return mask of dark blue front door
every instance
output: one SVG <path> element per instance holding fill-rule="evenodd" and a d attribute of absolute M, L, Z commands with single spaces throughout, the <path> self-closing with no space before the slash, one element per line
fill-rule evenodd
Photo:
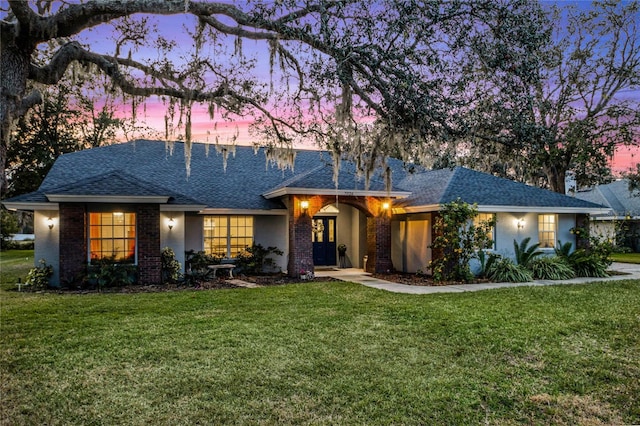
<path fill-rule="evenodd" d="M 312 221 L 312 226 L 313 258 L 315 266 L 319 266 L 336 265 L 336 217 L 315 217 Z"/>

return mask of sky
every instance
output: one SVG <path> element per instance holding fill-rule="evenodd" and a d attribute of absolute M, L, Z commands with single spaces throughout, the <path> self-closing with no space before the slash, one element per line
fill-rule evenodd
<path fill-rule="evenodd" d="M 196 107 L 193 112 L 192 119 L 192 141 L 211 142 L 249 144 L 255 142 L 255 137 L 249 134 L 248 128 L 250 123 L 249 119 L 238 119 L 231 123 L 221 120 L 213 124 L 205 107 Z M 193 18 L 179 15 L 167 17 L 155 17 L 154 20 L 161 30 L 172 29 L 163 33 L 166 37 L 176 42 L 176 55 L 186 54 L 192 45 L 192 40 L 182 29 L 186 19 L 192 22 Z M 142 136 L 160 138 L 164 137 L 165 121 L 165 106 L 156 99 L 151 98 L 144 102 L 144 107 L 139 109 L 136 117 L 140 124 L 149 127 L 153 132 Z M 89 44 L 92 50 L 102 53 L 112 53 L 114 44 L 111 39 L 113 35 L 113 27 L 109 25 L 102 25 L 91 30 L 83 32 L 80 37 L 81 42 Z M 265 71 L 263 76 L 257 76 L 265 83 L 269 82 L 269 66 L 264 43 L 244 40 L 243 45 L 243 53 L 249 57 L 254 57 L 258 60 Z M 640 150 L 636 148 L 621 148 L 615 156 L 612 163 L 613 170 L 617 172 L 626 171 L 637 163 L 640 156 Z M 581 9 L 589 8 L 590 1 L 546 1 L 545 4 L 551 4 L 558 3 L 562 5 L 572 4 Z M 144 46 L 135 54 L 151 57 L 158 56 L 157 50 L 150 46 Z M 625 92 L 623 96 L 638 99 L 640 95 L 640 90 Z M 130 115 L 131 107 L 127 105 L 122 105 L 120 113 L 124 116 Z M 6 9 L 6 0 L 0 0 L 0 6 Z"/>

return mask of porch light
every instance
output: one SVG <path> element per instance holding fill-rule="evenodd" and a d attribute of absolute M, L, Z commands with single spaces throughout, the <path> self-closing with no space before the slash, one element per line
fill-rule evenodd
<path fill-rule="evenodd" d="M 170 231 L 174 226 L 175 224 L 175 222 L 173 218 L 172 216 L 168 221 L 167 224 Z"/>
<path fill-rule="evenodd" d="M 48 219 L 47 217 L 46 223 L 48 227 L 50 230 L 53 229 L 54 225 L 54 221 L 53 218 L 49 217 Z"/>
<path fill-rule="evenodd" d="M 303 200 L 300 202 L 300 206 L 302 210 L 307 210 L 309 207 L 309 201 L 307 200 Z"/>
<path fill-rule="evenodd" d="M 516 226 L 518 230 L 523 229 L 525 224 L 525 222 L 523 218 L 521 218 L 516 220 Z"/>
<path fill-rule="evenodd" d="M 385 211 L 389 210 L 390 207 L 390 203 L 388 202 L 383 202 L 382 205 L 382 209 Z"/>

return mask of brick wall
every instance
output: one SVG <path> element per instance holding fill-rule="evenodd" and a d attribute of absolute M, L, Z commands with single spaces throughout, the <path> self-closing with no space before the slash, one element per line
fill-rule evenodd
<path fill-rule="evenodd" d="M 141 284 L 159 284 L 161 280 L 160 214 L 159 205 L 145 204 L 138 206 L 137 211 L 138 252 L 138 282 Z"/>
<path fill-rule="evenodd" d="M 70 203 L 59 203 L 59 234 L 60 238 L 59 242 L 60 246 L 59 250 L 60 280 L 63 283 L 70 283 L 81 279 L 85 273 L 87 260 L 86 209 L 84 204 Z"/>
<path fill-rule="evenodd" d="M 367 217 L 367 271 L 372 273 L 376 272 L 381 273 L 391 271 L 393 267 L 391 256 L 391 219 L 387 214 L 383 214 L 375 217 Z"/>
<path fill-rule="evenodd" d="M 294 196 L 290 196 L 289 203 L 290 208 L 289 223 L 289 251 L 288 272 L 289 276 L 295 277 L 299 277 L 301 271 L 313 271 L 313 246 L 311 238 L 312 226 L 312 217 L 322 206 L 322 201 L 317 197 L 310 199 L 304 198 L 310 203 L 309 208 L 305 210 L 301 209 L 300 204 L 301 198 Z"/>

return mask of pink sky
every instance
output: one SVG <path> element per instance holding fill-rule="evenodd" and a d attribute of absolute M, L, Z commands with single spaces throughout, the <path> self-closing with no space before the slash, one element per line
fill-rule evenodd
<path fill-rule="evenodd" d="M 192 116 L 192 141 L 216 143 L 216 136 L 220 143 L 230 143 L 237 133 L 236 144 L 251 144 L 257 141 L 250 135 L 248 130 L 250 123 L 247 119 L 241 119 L 231 123 L 223 121 L 218 116 L 217 125 L 211 121 L 205 107 L 195 107 Z M 176 55 L 186 54 L 191 48 L 192 42 L 188 35 L 184 34 L 182 26 L 188 22 L 192 28 L 193 17 L 181 15 L 176 16 L 153 17 L 160 31 L 169 27 L 173 31 L 163 31 L 163 36 L 175 40 L 177 44 Z M 165 106 L 156 99 L 152 98 L 145 101 L 145 107 L 138 110 L 137 118 L 141 124 L 153 129 L 152 134 L 133 135 L 137 137 L 163 138 L 165 133 L 165 124 L 164 120 Z M 80 40 L 91 45 L 92 49 L 100 53 L 113 53 L 114 45 L 111 37 L 113 29 L 112 25 L 102 25 L 91 30 L 82 33 Z M 620 148 L 612 160 L 612 169 L 618 173 L 626 171 L 637 164 L 640 153 L 640 148 Z M 256 77 L 265 82 L 269 82 L 268 60 L 265 56 L 265 44 L 257 41 L 243 41 L 243 52 L 249 56 L 255 55 L 260 62 L 260 66 L 264 66 L 264 75 Z M 159 54 L 149 46 L 146 46 L 136 54 L 152 58 Z M 588 8 L 591 2 L 579 1 L 566 2 L 574 4 L 581 8 Z M 624 92 L 623 96 L 637 98 L 640 94 L 640 90 Z M 131 115 L 131 106 L 123 106 L 123 115 Z M 0 5 L 5 6 L 6 0 L 0 0 Z M 185 130 L 178 130 L 177 135 Z"/>

